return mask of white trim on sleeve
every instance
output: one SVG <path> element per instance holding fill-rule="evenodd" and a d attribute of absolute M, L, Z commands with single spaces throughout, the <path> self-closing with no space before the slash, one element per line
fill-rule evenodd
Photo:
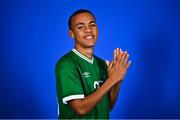
<path fill-rule="evenodd" d="M 64 104 L 67 104 L 67 100 L 68 101 L 75 99 L 80 99 L 84 98 L 84 95 L 82 94 L 78 94 L 80 95 L 71 95 L 63 98 L 62 100 Z"/>

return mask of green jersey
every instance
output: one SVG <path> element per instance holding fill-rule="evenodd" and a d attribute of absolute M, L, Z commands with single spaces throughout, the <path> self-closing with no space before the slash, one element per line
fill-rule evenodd
<path fill-rule="evenodd" d="M 62 118 L 70 118 L 77 119 L 75 118 L 82 119 L 109 119 L 109 101 L 108 92 L 101 100 L 90 112 L 83 116 L 78 115 L 71 107 L 68 103 L 68 101 L 75 99 L 82 99 L 86 96 L 90 95 L 91 94 L 99 88 L 104 82 L 107 78 L 107 66 L 105 62 L 101 59 L 95 56 L 93 56 L 91 60 L 85 56 L 75 49 L 71 49 L 73 50 L 71 51 L 65 55 L 57 62 L 56 67 L 56 80 L 57 94 L 58 100 L 59 106 L 58 104 L 59 113 L 58 117 L 61 119 Z"/>

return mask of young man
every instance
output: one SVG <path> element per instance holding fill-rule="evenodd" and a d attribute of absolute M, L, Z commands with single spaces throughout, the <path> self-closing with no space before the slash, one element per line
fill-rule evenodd
<path fill-rule="evenodd" d="M 116 101 L 121 83 L 131 62 L 128 59 L 128 54 L 126 51 L 124 52 L 118 48 L 114 50 L 114 60 L 111 62 L 106 62 L 93 54 L 93 50 L 97 40 L 98 34 L 98 29 L 96 23 L 96 19 L 93 13 L 87 10 L 78 10 L 71 15 L 69 19 L 69 33 L 70 37 L 74 39 L 75 46 L 72 50 L 65 55 L 57 62 L 56 67 L 57 92 L 58 101 L 59 105 L 59 118 L 88 119 L 108 119 L 110 110 L 112 109 Z"/>

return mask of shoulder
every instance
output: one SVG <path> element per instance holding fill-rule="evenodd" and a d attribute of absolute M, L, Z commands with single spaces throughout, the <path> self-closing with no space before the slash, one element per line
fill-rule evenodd
<path fill-rule="evenodd" d="M 57 61 L 56 65 L 56 69 L 57 69 L 70 66 L 73 67 L 75 62 L 74 59 L 72 52 L 71 50 L 70 52 L 69 52 L 63 56 Z"/>

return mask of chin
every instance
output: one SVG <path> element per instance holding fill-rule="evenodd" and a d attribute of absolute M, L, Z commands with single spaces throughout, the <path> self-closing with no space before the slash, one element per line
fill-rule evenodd
<path fill-rule="evenodd" d="M 87 45 L 84 47 L 88 48 L 92 48 L 96 45 L 94 44 L 92 45 Z"/>
<path fill-rule="evenodd" d="M 87 46 L 94 47 L 95 45 L 95 43 L 90 43 L 92 44 L 88 44 Z"/>

